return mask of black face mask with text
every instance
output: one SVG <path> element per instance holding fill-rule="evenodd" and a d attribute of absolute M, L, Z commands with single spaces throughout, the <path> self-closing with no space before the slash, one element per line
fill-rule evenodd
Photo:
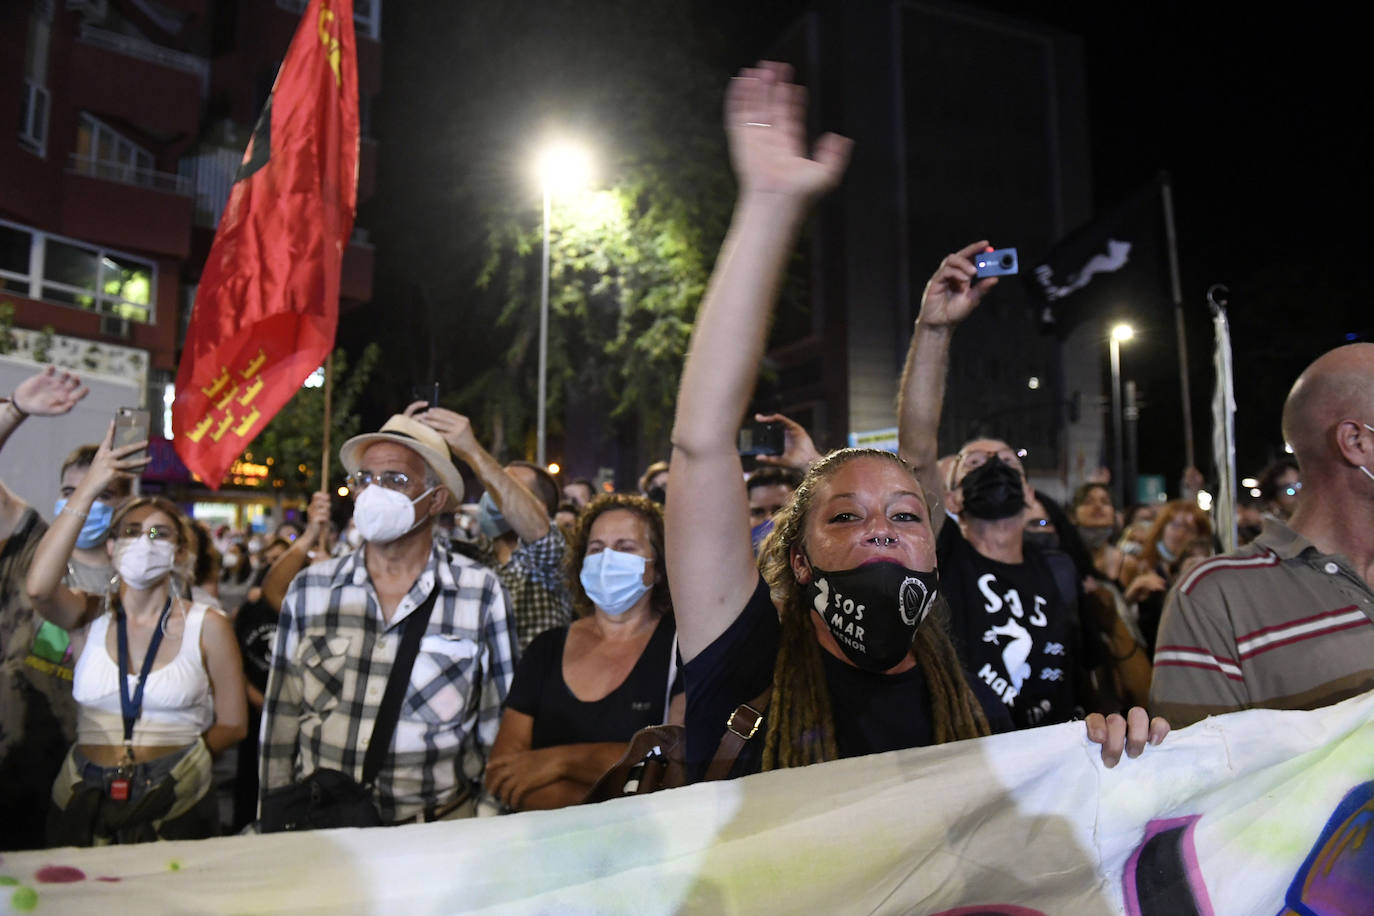
<path fill-rule="evenodd" d="M 896 563 L 870 563 L 846 571 L 830 572 L 812 566 L 813 580 L 805 586 L 805 593 L 813 608 L 819 613 L 847 658 L 860 668 L 874 672 L 883 672 L 897 665 L 910 650 L 917 629 L 928 614 L 938 593 L 938 573 L 910 570 Z"/>
<path fill-rule="evenodd" d="M 1023 510 L 1026 506 L 1021 472 L 992 455 L 984 464 L 966 473 L 960 485 L 963 495 L 963 510 L 973 517 L 984 520 L 999 520 L 1011 517 Z"/>

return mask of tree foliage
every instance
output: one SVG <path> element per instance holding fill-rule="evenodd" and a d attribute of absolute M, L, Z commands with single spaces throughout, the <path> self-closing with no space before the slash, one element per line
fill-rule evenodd
<path fill-rule="evenodd" d="M 443 117 L 431 118 L 424 150 L 412 150 L 381 179 L 388 202 L 376 221 L 380 253 L 378 298 L 392 328 L 415 351 L 413 360 L 387 362 L 384 389 L 391 393 L 437 378 L 446 404 L 468 414 L 494 450 L 528 454 L 533 438 L 537 384 L 542 199 L 530 164 L 537 146 L 552 135 L 580 137 L 596 162 L 593 190 L 553 200 L 548 414 L 550 433 L 557 435 L 568 400 L 591 400 L 609 407 L 611 425 L 633 430 L 652 452 L 664 449 L 691 324 L 727 221 L 733 193 L 719 117 L 721 93 L 729 70 L 715 60 L 687 5 L 619 0 L 593 5 L 562 0 L 531 4 L 448 4 L 418 0 L 399 15 L 428 18 L 431 45 L 415 48 L 416 77 L 443 101 Z M 400 133 L 420 106 L 386 115 Z M 400 62 L 386 75 L 388 87 L 409 78 Z"/>
<path fill-rule="evenodd" d="M 321 489 L 319 475 L 323 444 L 325 389 L 321 387 L 302 387 L 263 429 L 245 451 L 245 460 L 268 465 L 268 485 L 288 498 L 302 496 Z M 380 357 L 381 348 L 374 343 L 364 348 L 356 364 L 350 370 L 347 356 L 341 348 L 334 351 L 330 370 L 334 375 L 330 421 L 330 468 L 327 486 L 331 488 L 342 482 L 344 472 L 338 458 L 339 448 L 345 440 L 359 432 L 362 420 L 354 409 Z"/>

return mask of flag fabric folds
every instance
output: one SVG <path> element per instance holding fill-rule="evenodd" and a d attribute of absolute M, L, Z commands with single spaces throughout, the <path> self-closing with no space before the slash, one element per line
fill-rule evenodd
<path fill-rule="evenodd" d="M 231 463 L 331 352 L 337 326 L 341 263 L 355 217 L 359 134 L 358 86 L 352 0 L 310 0 L 255 128 L 234 183 L 200 281 L 178 372 L 172 413 L 174 443 L 185 464 L 212 488 L 218 488 Z"/>
<path fill-rule="evenodd" d="M 1111 211 L 1065 237 L 1023 276 L 1041 305 L 1040 328 L 1063 338 L 1084 318 L 1109 308 L 1129 305 L 1136 315 L 1157 308 L 1162 315 L 1169 302 L 1167 253 L 1162 216 L 1162 181 L 1155 180 Z"/>

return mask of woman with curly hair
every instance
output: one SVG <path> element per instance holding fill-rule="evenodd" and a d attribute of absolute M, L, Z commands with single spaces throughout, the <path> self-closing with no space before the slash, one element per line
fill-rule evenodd
<path fill-rule="evenodd" d="M 580 513 L 566 553 L 567 579 L 577 617 L 570 625 L 547 630 L 533 640 L 519 661 L 485 775 L 489 790 L 514 810 L 557 808 L 580 802 L 599 777 L 621 757 L 634 733 L 645 726 L 682 721 L 682 701 L 676 675 L 676 634 L 664 558 L 663 516 L 659 506 L 642 495 L 610 494 L 593 499 Z"/>
<path fill-rule="evenodd" d="M 1167 592 L 1177 580 L 1173 572 L 1175 564 L 1192 542 L 1200 539 L 1209 540 L 1213 537 L 1210 517 L 1191 500 L 1177 499 L 1164 504 L 1143 539 L 1143 546 L 1138 556 L 1127 556 L 1122 565 L 1119 581 L 1128 595 L 1139 602 L 1139 625 L 1148 651 L 1152 657 Z"/>
<path fill-rule="evenodd" d="M 940 623 L 935 543 L 924 489 L 905 462 L 886 452 L 853 449 L 836 452 L 812 466 L 762 547 L 762 579 L 751 549 L 747 494 L 734 439 L 754 385 L 783 269 L 811 202 L 839 183 L 849 156 L 850 142 L 832 134 L 820 138 L 811 157 L 805 146 L 805 91 L 789 83 L 785 65 L 765 63 L 734 80 L 726 95 L 726 125 L 739 191 L 735 214 L 702 306 L 682 376 L 673 439 L 666 520 L 668 559 L 687 688 L 686 728 L 689 777 L 736 775 L 985 735 L 1007 717 L 998 700 L 979 701 Z M 1099 717 L 1088 721 L 1089 736 L 1103 743 L 1103 759 L 1114 762 L 1126 745 L 1127 722 L 1118 715 L 1110 725 Z M 1168 726 L 1132 715 L 1129 729 L 1133 753 Z M 717 758 L 728 723 L 744 740 L 731 762 Z"/>

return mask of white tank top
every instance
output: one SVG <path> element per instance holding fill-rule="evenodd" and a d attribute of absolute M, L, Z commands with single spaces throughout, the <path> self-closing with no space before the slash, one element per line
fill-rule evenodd
<path fill-rule="evenodd" d="M 191 744 L 214 723 L 213 701 L 208 676 L 202 661 L 200 637 L 207 606 L 193 603 L 188 611 L 179 652 L 171 662 L 149 674 L 144 690 L 141 714 L 135 723 L 132 743 L 136 746 L 170 746 Z M 103 613 L 88 626 L 85 648 L 75 665 L 72 692 L 78 705 L 77 744 L 120 746 L 124 743 L 118 665 L 107 650 L 107 633 L 113 614 Z M 130 673 L 128 680 L 130 697 L 137 688 L 137 673 Z"/>

